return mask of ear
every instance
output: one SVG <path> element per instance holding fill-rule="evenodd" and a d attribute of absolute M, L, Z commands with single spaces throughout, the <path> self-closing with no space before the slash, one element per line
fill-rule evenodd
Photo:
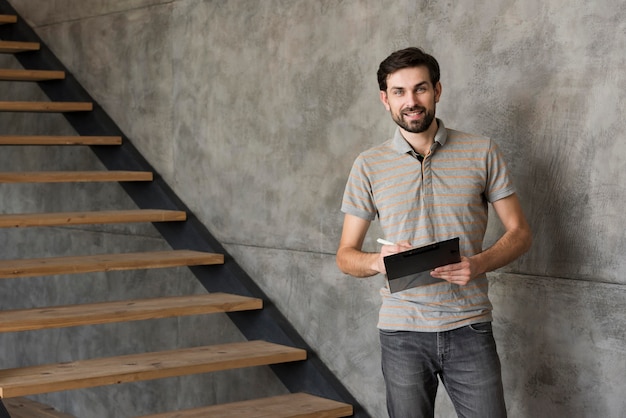
<path fill-rule="evenodd" d="M 440 82 L 437 82 L 435 86 L 435 102 L 438 103 L 442 92 L 442 86 Z"/>
<path fill-rule="evenodd" d="M 388 97 L 386 91 L 382 91 L 381 89 L 380 94 L 380 99 L 387 111 L 390 111 L 390 105 L 389 107 Z"/>

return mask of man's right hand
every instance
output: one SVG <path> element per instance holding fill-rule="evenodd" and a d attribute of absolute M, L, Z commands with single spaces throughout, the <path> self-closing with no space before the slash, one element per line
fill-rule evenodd
<path fill-rule="evenodd" d="M 386 274 L 386 270 L 384 262 L 384 257 L 412 249 L 412 247 L 409 241 L 401 241 L 393 245 L 383 245 L 381 249 L 380 253 L 376 261 L 376 265 L 371 267 L 375 270 L 382 274 Z"/>

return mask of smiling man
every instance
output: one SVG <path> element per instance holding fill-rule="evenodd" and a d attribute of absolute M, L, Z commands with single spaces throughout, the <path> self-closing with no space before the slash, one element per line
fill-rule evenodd
<path fill-rule="evenodd" d="M 492 332 L 492 306 L 488 297 L 488 281 L 485 273 L 506 265 L 528 250 L 531 244 L 531 233 L 510 179 L 508 169 L 496 144 L 488 138 L 449 129 L 434 115 L 442 93 L 439 66 L 435 58 L 416 47 L 393 52 L 379 65 L 378 76 L 381 101 L 398 127 L 392 139 L 360 154 L 354 163 L 345 190 L 341 209 L 345 214 L 342 234 L 337 254 L 337 264 L 344 273 L 357 277 L 368 277 L 385 272 L 384 257 L 415 247 L 456 237 L 460 238 L 461 262 L 437 268 L 430 274 L 440 282 L 392 293 L 387 285 L 381 289 L 382 302 L 378 324 L 380 335 L 383 373 L 387 389 L 387 408 L 391 418 L 412 418 L 433 417 L 436 391 L 441 379 L 459 416 L 466 418 L 506 417 L 499 358 Z M 386 239 L 396 244 L 384 245 L 378 253 L 362 252 L 362 246 L 371 222 L 378 218 Z M 482 245 L 487 225 L 488 203 L 491 203 L 505 230 L 495 244 L 484 250 Z"/>

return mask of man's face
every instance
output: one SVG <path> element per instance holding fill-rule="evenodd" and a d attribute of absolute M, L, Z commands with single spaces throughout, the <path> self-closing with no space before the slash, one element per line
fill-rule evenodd
<path fill-rule="evenodd" d="M 411 133 L 421 133 L 427 130 L 433 122 L 435 117 L 436 105 L 441 93 L 441 84 L 432 85 L 427 67 L 421 66 L 401 69 L 389 75 L 387 79 L 387 91 L 380 91 L 380 97 L 387 110 L 391 113 L 392 119 L 404 130 Z"/>

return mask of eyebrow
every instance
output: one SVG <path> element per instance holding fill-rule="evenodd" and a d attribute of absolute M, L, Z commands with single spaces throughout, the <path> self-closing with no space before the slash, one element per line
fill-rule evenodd
<path fill-rule="evenodd" d="M 415 88 L 421 87 L 425 85 L 428 86 L 429 82 L 425 80 L 412 87 Z M 403 87 L 396 86 L 392 86 L 388 89 L 393 90 L 405 90 L 405 88 Z"/>

